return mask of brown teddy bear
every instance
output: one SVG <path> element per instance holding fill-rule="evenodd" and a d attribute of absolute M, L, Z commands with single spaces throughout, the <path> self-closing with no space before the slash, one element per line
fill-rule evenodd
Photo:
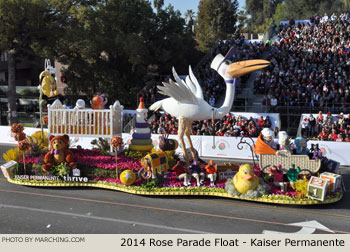
<path fill-rule="evenodd" d="M 76 168 L 77 164 L 74 161 L 74 154 L 68 149 L 69 141 L 69 136 L 67 135 L 59 136 L 55 136 L 51 135 L 49 139 L 50 141 L 50 151 L 46 154 L 44 158 L 44 163 L 46 163 L 42 165 L 42 169 L 48 173 L 53 165 L 57 165 L 63 162 L 65 162 L 72 168 Z"/>

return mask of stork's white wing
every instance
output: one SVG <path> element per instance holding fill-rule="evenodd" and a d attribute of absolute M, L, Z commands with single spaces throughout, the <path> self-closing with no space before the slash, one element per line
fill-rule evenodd
<path fill-rule="evenodd" d="M 199 102 L 195 95 L 192 91 L 192 89 L 187 86 L 187 84 L 182 81 L 177 74 L 173 68 L 174 79 L 175 77 L 176 82 L 170 79 L 169 83 L 163 82 L 163 86 L 157 86 L 159 90 L 159 93 L 173 98 L 179 102 L 184 103 L 190 103 L 199 105 Z"/>
<path fill-rule="evenodd" d="M 175 70 L 174 66 L 172 69 L 173 75 L 175 79 L 176 82 L 178 83 L 182 83 L 184 85 L 195 95 L 195 86 L 193 85 L 188 85 L 187 81 L 185 82 L 180 78 Z"/>
<path fill-rule="evenodd" d="M 199 99 L 204 99 L 203 94 L 203 92 L 199 83 L 198 82 L 198 81 L 193 72 L 191 66 L 189 66 L 189 74 L 190 78 L 186 78 L 186 82 L 190 82 L 191 84 L 195 86 L 195 90 L 196 90 L 194 94 L 195 94 L 195 96 Z"/>

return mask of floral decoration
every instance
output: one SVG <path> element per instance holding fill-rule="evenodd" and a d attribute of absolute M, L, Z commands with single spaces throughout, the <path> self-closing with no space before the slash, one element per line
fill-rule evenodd
<path fill-rule="evenodd" d="M 18 140 L 18 142 L 26 139 L 26 134 L 23 132 L 22 132 L 15 134 L 15 136 L 14 137 L 17 142 Z"/>
<path fill-rule="evenodd" d="M 26 140 L 22 140 L 18 142 L 17 148 L 22 151 L 27 151 L 30 147 L 30 145 L 28 141 Z"/>
<path fill-rule="evenodd" d="M 123 141 L 122 137 L 118 136 L 116 136 L 112 138 L 110 143 L 112 147 L 116 148 L 117 149 L 121 148 L 123 145 L 124 144 Z"/>
<path fill-rule="evenodd" d="M 23 132 L 24 128 L 22 124 L 19 124 L 15 123 L 11 125 L 11 133 L 15 135 Z"/>

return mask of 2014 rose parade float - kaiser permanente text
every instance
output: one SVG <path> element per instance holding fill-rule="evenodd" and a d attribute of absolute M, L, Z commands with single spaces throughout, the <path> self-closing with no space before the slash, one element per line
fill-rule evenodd
<path fill-rule="evenodd" d="M 140 239 L 128 238 L 121 238 L 121 247 L 140 247 L 144 246 L 157 247 L 209 247 L 213 246 L 218 247 L 240 247 L 238 246 L 247 247 L 245 246 L 254 247 L 278 247 L 282 246 L 289 247 L 345 247 L 345 240 L 336 238 L 334 239 L 293 239 L 289 238 L 281 239 L 267 239 L 265 238 L 261 239 L 257 238 L 243 239 L 233 238 L 235 239 L 229 239 L 219 238 L 207 239 L 203 238 L 199 239 L 188 239 L 178 238 L 170 239 L 144 238 Z"/>

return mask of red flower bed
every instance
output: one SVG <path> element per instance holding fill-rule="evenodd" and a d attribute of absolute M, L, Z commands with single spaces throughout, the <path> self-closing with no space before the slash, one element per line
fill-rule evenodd
<path fill-rule="evenodd" d="M 87 166 L 96 167 L 104 169 L 114 170 L 116 166 L 115 161 L 115 156 L 107 156 L 101 155 L 99 150 L 74 149 L 72 149 L 75 157 L 75 161 L 79 164 L 82 164 Z M 123 154 L 118 155 L 118 169 L 123 170 L 128 169 L 137 172 L 142 168 L 140 160 L 131 159 L 127 157 Z"/>

